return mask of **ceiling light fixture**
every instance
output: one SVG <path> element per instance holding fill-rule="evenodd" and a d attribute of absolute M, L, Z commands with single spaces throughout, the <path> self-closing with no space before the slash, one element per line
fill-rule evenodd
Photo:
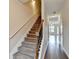
<path fill-rule="evenodd" d="M 34 5 L 35 4 L 35 0 L 32 0 L 32 4 Z"/>

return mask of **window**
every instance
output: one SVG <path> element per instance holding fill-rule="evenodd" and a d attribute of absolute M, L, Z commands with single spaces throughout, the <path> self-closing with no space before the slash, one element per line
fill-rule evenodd
<path fill-rule="evenodd" d="M 49 32 L 54 32 L 54 29 L 55 27 L 51 25 L 50 27 L 49 25 Z"/>
<path fill-rule="evenodd" d="M 57 34 L 59 34 L 59 26 L 57 26 Z"/>

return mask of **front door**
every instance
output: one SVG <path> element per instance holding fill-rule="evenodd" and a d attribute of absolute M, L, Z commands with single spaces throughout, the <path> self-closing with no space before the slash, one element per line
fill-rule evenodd
<path fill-rule="evenodd" d="M 53 17 L 49 17 L 49 22 L 48 20 L 49 24 L 49 42 L 52 44 L 54 44 L 58 46 L 59 48 L 59 45 L 62 45 L 62 25 L 60 19 L 60 17 L 59 16 L 55 16 Z"/>

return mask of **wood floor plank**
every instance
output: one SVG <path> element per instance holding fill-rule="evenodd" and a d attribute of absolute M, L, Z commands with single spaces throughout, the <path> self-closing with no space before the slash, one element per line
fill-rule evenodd
<path fill-rule="evenodd" d="M 64 53 L 62 48 L 60 48 L 58 44 L 52 43 L 54 44 L 49 43 L 45 56 L 45 58 L 43 59 L 68 59 L 68 58 L 65 53 Z"/>

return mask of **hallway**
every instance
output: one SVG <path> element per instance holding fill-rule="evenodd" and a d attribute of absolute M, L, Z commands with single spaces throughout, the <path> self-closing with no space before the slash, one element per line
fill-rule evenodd
<path fill-rule="evenodd" d="M 45 59 L 68 59 L 66 55 L 64 54 L 62 50 L 59 46 L 59 45 L 57 41 L 55 41 L 54 37 L 50 36 L 48 45 L 46 53 Z"/>

